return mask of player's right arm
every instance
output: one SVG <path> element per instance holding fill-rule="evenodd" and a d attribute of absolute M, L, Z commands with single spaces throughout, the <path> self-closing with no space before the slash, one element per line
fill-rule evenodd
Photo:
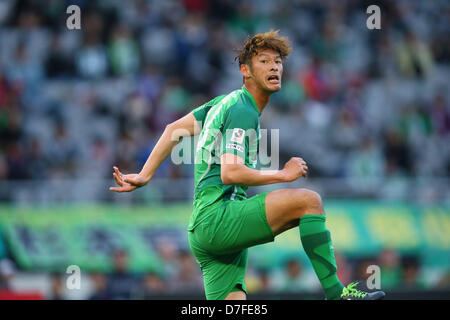
<path fill-rule="evenodd" d="M 257 186 L 285 182 L 290 182 L 302 177 L 306 177 L 308 169 L 305 161 L 301 158 L 296 157 L 292 158 L 287 162 L 282 170 L 258 170 L 247 167 L 244 163 L 244 159 L 237 155 L 230 153 L 224 153 L 221 157 L 221 176 L 222 182 L 226 185 L 234 185 Z"/>
<path fill-rule="evenodd" d="M 110 187 L 109 190 L 117 192 L 129 192 L 134 190 L 147 184 L 163 161 L 166 159 L 182 137 L 197 135 L 201 132 L 201 125 L 212 106 L 218 101 L 224 97 L 220 96 L 196 108 L 190 113 L 174 122 L 166 126 L 165 130 L 152 151 L 142 169 L 138 174 L 122 174 L 117 167 L 113 167 L 114 171 L 113 176 L 118 187 Z"/>
<path fill-rule="evenodd" d="M 185 116 L 167 125 L 164 131 L 148 158 L 141 171 L 136 174 L 123 174 L 117 167 L 113 167 L 114 171 L 113 176 L 118 187 L 110 187 L 109 190 L 117 192 L 129 192 L 145 185 L 149 182 L 162 162 L 169 156 L 172 150 L 178 143 L 182 137 L 196 135 L 200 133 L 201 129 L 196 118 L 192 112 Z"/>

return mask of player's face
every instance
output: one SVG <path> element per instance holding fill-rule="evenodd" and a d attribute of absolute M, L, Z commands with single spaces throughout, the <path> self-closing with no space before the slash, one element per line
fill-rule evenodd
<path fill-rule="evenodd" d="M 269 49 L 259 51 L 257 55 L 253 56 L 252 59 L 251 64 L 248 69 L 248 76 L 250 77 L 249 81 L 254 81 L 255 85 L 264 91 L 271 93 L 281 90 L 281 81 L 283 69 L 282 60 L 278 52 Z"/>

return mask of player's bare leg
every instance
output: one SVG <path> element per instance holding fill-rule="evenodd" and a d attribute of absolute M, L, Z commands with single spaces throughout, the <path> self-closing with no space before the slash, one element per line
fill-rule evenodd
<path fill-rule="evenodd" d="M 299 218 L 305 214 L 324 214 L 319 194 L 306 189 L 283 189 L 268 193 L 265 203 L 266 207 L 266 213 L 268 221 L 275 235 L 276 235 L 299 225 Z M 228 294 L 225 300 L 246 300 L 246 294 L 242 291 L 235 291 Z"/>
<path fill-rule="evenodd" d="M 378 300 L 385 296 L 384 292 L 380 291 L 369 293 L 356 289 L 356 283 L 353 283 L 346 287 L 344 287 L 337 277 L 336 273 L 337 269 L 330 233 L 325 225 L 325 214 L 320 195 L 313 191 L 306 189 L 283 189 L 270 192 L 266 195 L 265 203 L 267 220 L 274 234 L 277 235 L 291 228 L 298 226 L 303 247 L 310 260 L 312 265 L 325 293 L 327 299 L 344 299 L 348 300 L 361 299 Z"/>
<path fill-rule="evenodd" d="M 265 203 L 267 220 L 275 235 L 277 235 L 287 230 L 298 226 L 300 218 L 305 215 L 324 215 L 324 212 L 321 198 L 319 194 L 313 191 L 306 189 L 281 189 L 275 191 L 269 192 L 266 197 Z"/>

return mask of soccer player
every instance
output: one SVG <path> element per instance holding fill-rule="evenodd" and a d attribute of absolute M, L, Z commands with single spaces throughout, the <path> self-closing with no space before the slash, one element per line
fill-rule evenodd
<path fill-rule="evenodd" d="M 247 40 L 237 56 L 244 83 L 242 88 L 225 95 L 219 96 L 199 107 L 180 119 L 168 125 L 149 156 L 140 173 L 134 174 L 123 174 L 115 166 L 113 176 L 118 186 L 109 189 L 118 192 L 129 192 L 145 185 L 149 182 L 157 169 L 183 136 L 200 135 L 195 155 L 195 194 L 193 204 L 193 211 L 188 228 L 189 243 L 203 273 L 206 299 L 246 299 L 245 277 L 249 247 L 273 241 L 276 236 L 290 228 L 299 228 L 301 242 L 325 293 L 326 299 L 381 299 L 385 294 L 381 291 L 370 293 L 357 289 L 357 282 L 344 287 L 336 275 L 336 266 L 330 233 L 325 224 L 325 214 L 320 195 L 308 189 L 287 188 L 260 194 L 250 198 L 245 197 L 248 186 L 255 186 L 289 182 L 306 176 L 308 169 L 306 162 L 300 157 L 292 157 L 281 170 L 257 170 L 255 156 L 259 137 L 260 123 L 259 118 L 272 94 L 280 90 L 283 70 L 283 62 L 291 50 L 290 41 L 273 30 L 263 34 L 257 34 Z"/>

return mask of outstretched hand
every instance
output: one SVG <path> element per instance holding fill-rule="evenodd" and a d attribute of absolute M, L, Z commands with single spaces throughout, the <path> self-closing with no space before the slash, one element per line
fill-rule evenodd
<path fill-rule="evenodd" d="M 148 180 L 147 182 L 143 177 L 138 174 L 129 174 L 125 175 L 120 172 L 118 168 L 114 166 L 113 168 L 114 170 L 113 176 L 115 181 L 119 187 L 110 187 L 109 189 L 110 191 L 121 192 L 129 192 L 134 191 L 134 190 L 147 184 Z"/>

